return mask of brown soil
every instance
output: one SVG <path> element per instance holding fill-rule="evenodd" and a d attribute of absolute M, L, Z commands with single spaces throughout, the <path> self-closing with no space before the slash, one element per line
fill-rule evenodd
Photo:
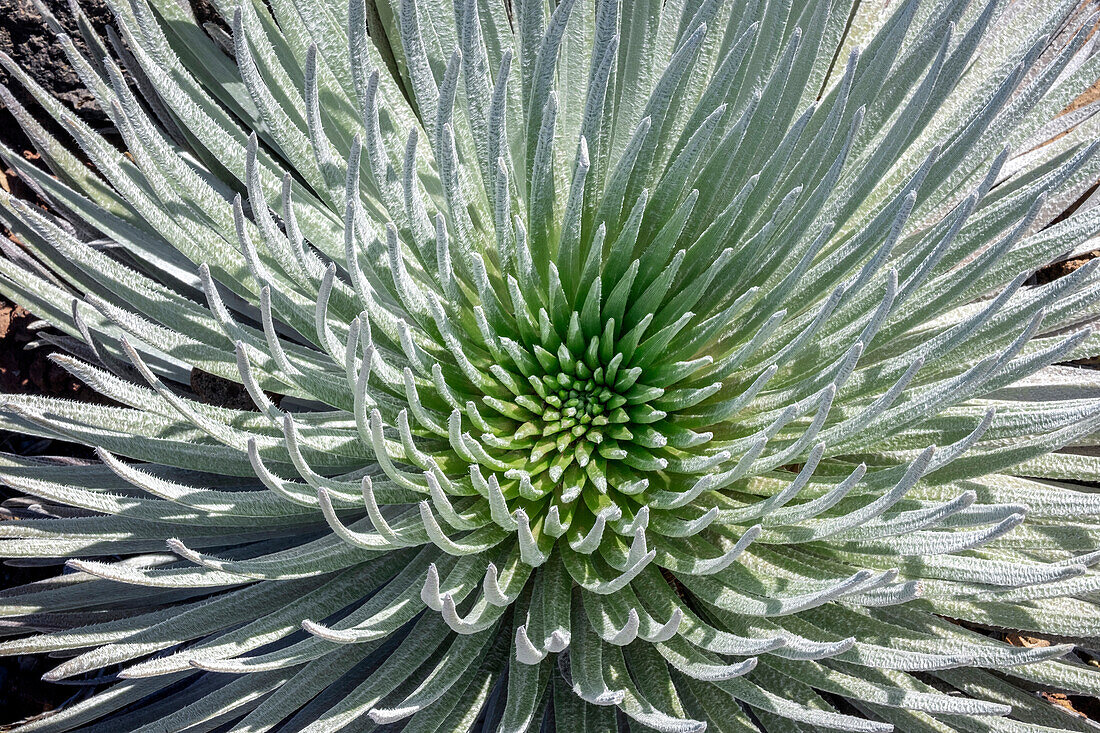
<path fill-rule="evenodd" d="M 190 377 L 190 385 L 193 395 L 197 400 L 209 404 L 244 411 L 256 411 L 257 407 L 246 389 L 240 384 L 206 372 L 193 368 Z M 265 392 L 268 397 L 277 407 L 280 403 L 281 395 Z"/>
<path fill-rule="evenodd" d="M 1073 272 L 1084 264 L 1100 255 L 1100 250 L 1092 250 L 1076 258 L 1053 264 L 1039 270 L 1036 274 L 1035 280 L 1036 284 L 1045 284 L 1065 276 Z"/>
<path fill-rule="evenodd" d="M 1040 692 L 1041 696 L 1049 702 L 1064 708 L 1081 717 L 1093 720 L 1100 720 L 1100 701 L 1092 697 L 1077 695 L 1069 695 L 1058 692 Z M 1031 648 L 1051 646 L 1055 641 L 1039 636 L 1030 635 L 1013 632 L 1003 634 L 1003 640 L 1012 645 Z"/>
<path fill-rule="evenodd" d="M 0 394 L 39 394 L 80 399 L 98 399 L 96 394 L 48 359 L 49 348 L 27 348 L 38 339 L 28 327 L 36 320 L 23 308 L 0 298 Z M 74 688 L 40 682 L 41 676 L 56 664 L 43 655 L 23 655 L 14 657 L 0 657 L 0 721 L 18 720 L 56 708 L 67 700 L 74 692 Z M 90 451 L 83 447 L 0 430 L 0 451 L 22 455 L 57 454 L 91 456 Z M 57 567 L 18 567 L 0 563 L 0 588 L 8 588 L 56 575 Z M 0 501 L 15 497 L 15 493 L 0 486 Z M 0 521 L 11 518 L 0 513 Z"/>
<path fill-rule="evenodd" d="M 37 340 L 35 333 L 28 328 L 35 321 L 34 317 L 23 308 L 0 298 L 0 341 L 4 345 L 0 349 L 0 394 L 44 394 L 82 400 L 97 400 L 96 393 L 49 360 L 50 348 L 39 348 L 34 345 Z"/>
<path fill-rule="evenodd" d="M 84 88 L 75 72 L 68 66 L 60 46 L 30 0 L 0 0 L 0 49 L 18 59 L 22 68 L 51 95 L 95 125 L 102 126 L 107 119 L 98 108 L 91 94 Z M 0 108 L 0 141 L 19 151 L 29 147 L 29 143 L 7 109 Z M 43 0 L 46 7 L 62 22 L 65 31 L 79 42 L 79 30 L 70 18 L 67 0 Z M 111 16 L 102 0 L 91 2 L 80 2 L 81 7 L 97 29 L 102 29 Z M 26 108 L 34 110 L 36 106 L 31 95 L 4 70 L 0 68 L 0 80 Z M 54 133 L 59 132 L 59 128 L 43 115 L 35 116 Z"/>

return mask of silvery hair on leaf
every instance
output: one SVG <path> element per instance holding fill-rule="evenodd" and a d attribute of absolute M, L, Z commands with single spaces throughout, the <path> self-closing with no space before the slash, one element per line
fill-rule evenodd
<path fill-rule="evenodd" d="M 269 0 L 212 0 L 221 21 L 203 24 L 179 0 L 108 0 L 115 21 L 99 34 L 75 3 L 58 43 L 111 124 L 94 130 L 3 54 L 6 72 L 37 101 L 33 114 L 1 92 L 49 171 L 4 148 L 3 157 L 41 201 L 0 193 L 0 219 L 18 242 L 0 262 L 0 293 L 42 318 L 56 363 L 103 396 L 102 405 L 22 394 L 1 398 L 0 428 L 94 447 L 95 461 L 0 456 L 0 482 L 30 499 L 9 501 L 0 531 L 2 557 L 60 567 L 56 576 L 1 593 L 0 654 L 54 656 L 47 678 L 83 691 L 59 710 L 24 723 L 17 731 L 594 732 L 626 731 L 1083 731 L 1095 728 L 1038 693 L 1100 694 L 1095 640 L 1100 638 L 1100 373 L 1068 363 L 1100 355 L 1100 277 L 1095 260 L 1052 282 L 1030 277 L 1044 265 L 1097 247 L 1100 101 L 1069 106 L 1100 77 L 1096 0 Z M 250 410 L 203 403 L 188 386 L 195 369 L 239 384 Z M 1004 628 L 1041 640 L 1028 646 L 1006 643 Z"/>

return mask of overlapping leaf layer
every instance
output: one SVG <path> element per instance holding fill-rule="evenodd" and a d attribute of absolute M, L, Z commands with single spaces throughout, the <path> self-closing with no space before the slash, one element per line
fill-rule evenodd
<path fill-rule="evenodd" d="M 50 97 L 7 56 L 0 60 L 71 139 L 61 140 L 2 92 L 53 175 L 8 150 L 5 157 L 49 207 L 0 194 L 0 217 L 23 246 L 5 245 L 0 290 L 46 320 L 58 363 L 110 400 L 101 406 L 30 396 L 5 396 L 0 427 L 94 446 L 98 462 L 0 458 L 0 479 L 30 498 L 7 503 L 0 554 L 27 563 L 66 563 L 64 575 L 0 593 L 0 654 L 51 653 L 64 659 L 47 676 L 87 692 L 20 731 L 741 731 L 1026 731 L 1090 729 L 1033 691 L 1100 692 L 1091 646 L 1100 635 L 1100 498 L 1088 482 L 1099 480 L 1100 376 L 1062 363 L 1099 354 L 1100 273 L 1090 264 L 1049 283 L 1028 280 L 1037 268 L 1089 244 L 1100 229 L 1097 102 L 1059 114 L 1100 76 L 1094 2 L 679 0 L 274 0 L 214 1 L 223 24 L 201 24 L 177 0 L 110 0 L 117 23 L 99 35 L 77 7 L 65 23 L 83 38 L 59 41 L 114 128 L 98 132 Z M 203 404 L 185 387 L 196 369 L 240 383 L 255 410 Z M 1013 628 L 1052 639 L 1046 646 L 1011 646 L 984 628 Z"/>

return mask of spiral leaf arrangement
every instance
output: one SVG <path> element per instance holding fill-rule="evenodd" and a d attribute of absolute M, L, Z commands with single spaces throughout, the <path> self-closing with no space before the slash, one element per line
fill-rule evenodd
<path fill-rule="evenodd" d="M 7 149 L 4 156 L 47 207 L 0 193 L 0 217 L 21 246 L 5 245 L 0 290 L 45 320 L 55 362 L 106 397 L 103 405 L 32 396 L 4 396 L 0 428 L 94 446 L 98 461 L 0 457 L 0 480 L 28 497 L 5 503 L 0 555 L 28 564 L 65 564 L 64 574 L 0 593 L 0 654 L 49 653 L 63 660 L 45 676 L 81 691 L 69 704 L 18 731 L 721 731 L 1043 731 L 1092 729 L 1035 692 L 1100 693 L 1091 645 L 1100 637 L 1099 479 L 1100 377 L 1064 362 L 1099 355 L 1100 274 L 1092 262 L 1046 284 L 1029 278 L 1038 267 L 1090 246 L 1100 227 L 1099 101 L 1059 114 L 1100 76 L 1094 2 L 675 0 L 271 0 L 213 0 L 222 21 L 202 24 L 176 0 L 109 0 L 116 22 L 100 35 L 76 5 L 58 42 L 113 125 L 98 132 L 52 98 L 6 54 L 0 61 L 54 120 L 49 129 L 2 91 L 50 173 Z M 238 383 L 255 409 L 204 404 L 187 386 L 197 369 Z M 987 629 L 1015 628 L 1048 641 L 1015 647 Z"/>

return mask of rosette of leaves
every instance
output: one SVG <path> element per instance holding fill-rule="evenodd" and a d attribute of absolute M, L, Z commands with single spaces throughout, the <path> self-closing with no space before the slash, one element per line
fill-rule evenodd
<path fill-rule="evenodd" d="M 3 195 L 3 220 L 18 240 L 0 263 L 0 290 L 48 322 L 56 362 L 106 397 L 109 405 L 7 395 L 1 427 L 94 447 L 99 461 L 0 458 L 2 481 L 30 498 L 8 503 L 0 555 L 66 570 L 0 596 L 4 654 L 48 653 L 61 659 L 46 678 L 76 686 L 72 702 L 20 731 L 527 731 L 1086 730 L 1089 724 L 1047 703 L 1036 690 L 1100 693 L 1088 646 L 1100 636 L 1100 498 L 1087 482 L 1099 479 L 1100 377 L 1062 362 L 1100 355 L 1096 266 L 1039 285 L 1034 270 L 1081 247 L 1100 229 L 1097 103 L 1059 114 L 1099 76 L 1092 2 L 925 2 L 645 0 L 453 0 L 214 0 L 224 24 L 201 24 L 174 0 L 110 0 L 117 23 L 98 36 L 77 7 L 80 47 L 62 33 L 60 44 L 114 126 L 97 132 L 47 95 L 7 56 L 2 63 L 54 119 L 49 130 L 4 94 L 52 174 L 9 151 L 7 158 L 47 207 Z M 203 404 L 186 386 L 195 369 L 242 384 L 255 409 Z M 988 628 L 1017 628 L 1050 643 L 1014 647 Z"/>

